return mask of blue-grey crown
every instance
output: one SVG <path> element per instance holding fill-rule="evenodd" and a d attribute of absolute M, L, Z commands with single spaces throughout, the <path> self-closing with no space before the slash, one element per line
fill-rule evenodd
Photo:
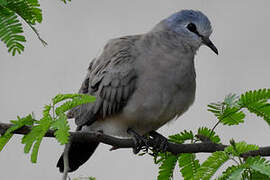
<path fill-rule="evenodd" d="M 202 12 L 193 10 L 182 10 L 180 11 L 175 13 L 168 17 L 165 21 L 171 29 L 177 31 L 177 28 L 179 28 L 177 25 L 184 23 L 188 23 L 191 22 L 195 23 L 199 28 L 200 26 L 200 30 L 210 35 L 212 31 L 211 24 L 209 20 L 206 15 L 205 16 Z"/>

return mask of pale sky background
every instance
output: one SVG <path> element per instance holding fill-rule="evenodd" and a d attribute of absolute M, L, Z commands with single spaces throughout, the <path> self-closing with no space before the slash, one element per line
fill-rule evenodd
<path fill-rule="evenodd" d="M 1 42 L 0 49 L 0 96 L 1 122 L 8 122 L 18 115 L 23 116 L 33 111 L 39 117 L 44 104 L 50 103 L 50 99 L 58 93 L 76 93 L 84 77 L 90 60 L 99 54 L 108 39 L 120 36 L 147 32 L 162 19 L 181 9 L 195 9 L 203 11 L 210 19 L 214 30 L 211 38 L 219 50 L 220 55 L 216 56 L 208 47 L 202 47 L 195 58 L 197 74 L 197 90 L 195 103 L 188 111 L 176 121 L 162 127 L 159 132 L 165 135 L 173 134 L 185 130 L 196 129 L 202 126 L 212 127 L 216 122 L 215 118 L 207 109 L 207 104 L 221 100 L 229 93 L 240 93 L 250 89 L 270 88 L 270 62 L 269 58 L 270 26 L 270 0 L 257 1 L 251 0 L 226 1 L 204 0 L 135 0 L 131 1 L 123 0 L 92 0 L 84 1 L 74 0 L 67 5 L 55 0 L 41 0 L 44 20 L 42 24 L 38 26 L 41 35 L 48 43 L 48 47 L 43 47 L 31 30 L 25 25 L 27 41 L 25 51 L 22 55 L 13 57 L 9 55 Z M 150 156 L 139 157 L 132 154 L 132 149 L 126 149 L 109 152 L 109 146 L 101 145 L 89 161 L 70 177 L 93 176 L 100 180 L 155 180 L 158 173 L 158 166 L 154 164 Z M 63 149 L 54 139 L 45 139 L 42 143 L 38 158 L 38 163 L 33 165 L 30 161 L 30 156 L 23 153 L 23 147 L 20 143 L 20 139 L 16 135 L 0 154 L 1 180 L 19 180 L 23 179 L 34 180 L 38 179 L 45 180 L 61 179 L 61 175 L 55 165 Z M 229 139 L 233 137 L 237 140 L 245 140 L 250 143 L 255 143 L 259 145 L 269 145 L 270 129 L 264 121 L 253 116 L 248 116 L 244 124 L 236 127 L 218 127 L 217 131 L 224 143 L 228 143 Z M 174 179 L 181 179 L 177 173 Z"/>

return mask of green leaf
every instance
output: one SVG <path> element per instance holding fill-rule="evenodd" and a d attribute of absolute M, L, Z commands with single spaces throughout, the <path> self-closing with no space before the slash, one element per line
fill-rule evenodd
<path fill-rule="evenodd" d="M 223 174 L 222 176 L 217 179 L 220 180 L 233 180 L 242 179 L 243 175 L 244 175 L 244 171 L 248 172 L 252 172 L 249 175 L 250 178 L 256 180 L 269 180 L 270 176 L 270 162 L 263 158 L 259 156 L 255 157 L 250 157 L 247 159 L 246 159 L 245 163 L 237 166 L 232 166 L 228 168 L 227 169 Z"/>
<path fill-rule="evenodd" d="M 259 101 L 262 101 L 270 99 L 270 89 L 261 89 L 257 90 L 249 91 L 247 92 L 242 94 L 239 100 L 239 105 L 243 107 L 246 107 L 251 104 L 255 103 Z"/>
<path fill-rule="evenodd" d="M 219 115 L 223 114 L 224 110 L 229 107 L 230 108 L 234 107 L 238 107 L 238 100 L 239 98 L 234 94 L 230 94 L 226 96 L 225 96 L 224 100 L 221 102 L 214 103 L 210 103 L 208 106 L 208 111 L 212 112 L 217 116 L 221 116 Z"/>
<path fill-rule="evenodd" d="M 260 102 L 255 102 L 246 106 L 248 110 L 252 113 L 256 114 L 258 116 L 263 118 L 268 124 L 269 126 L 270 124 L 270 104 L 265 101 L 258 101 Z"/>
<path fill-rule="evenodd" d="M 181 154 L 178 159 L 178 163 L 180 168 L 180 171 L 185 180 L 189 180 L 193 179 L 197 171 L 200 166 L 199 162 L 200 161 L 196 160 L 196 155 L 193 153 L 183 153 L 185 154 Z"/>
<path fill-rule="evenodd" d="M 40 41 L 45 45 L 47 44 L 40 36 L 38 32 L 34 26 L 35 25 L 42 22 L 42 13 L 40 7 L 39 0 L 0 0 L 0 37 L 1 41 L 5 43 L 8 49 L 8 52 L 12 54 L 13 56 L 24 51 L 24 47 L 22 43 L 26 41 L 24 36 L 17 34 L 23 33 L 22 24 L 20 21 L 21 20 L 25 21 L 34 32 L 37 36 Z"/>
<path fill-rule="evenodd" d="M 71 2 L 71 0 L 60 0 L 63 2 L 66 4 L 68 3 L 66 2 Z"/>
<path fill-rule="evenodd" d="M 222 124 L 227 125 L 237 125 L 244 122 L 245 114 L 241 111 L 239 111 L 240 109 L 236 107 L 227 107 L 224 111 L 219 117 L 218 115 L 218 118 Z"/>
<path fill-rule="evenodd" d="M 38 0 L 9 0 L 6 6 L 6 8 L 7 8 L 12 11 L 19 15 L 22 18 L 28 23 L 32 25 L 34 25 L 37 23 L 41 23 L 42 21 L 42 14 Z"/>
<path fill-rule="evenodd" d="M 86 95 L 82 95 L 82 94 L 79 96 L 74 97 L 71 99 L 73 100 L 67 101 L 60 106 L 55 109 L 56 115 L 58 115 L 67 111 L 79 105 L 88 103 L 93 102 L 97 99 L 96 98 L 92 96 Z M 55 102 L 57 102 L 56 100 Z"/>
<path fill-rule="evenodd" d="M 223 164 L 229 160 L 229 158 L 228 154 L 223 151 L 219 151 L 212 153 L 212 155 L 208 157 L 206 161 L 204 161 L 200 167 L 195 175 L 194 179 L 197 180 L 209 180 Z"/>
<path fill-rule="evenodd" d="M 247 108 L 251 113 L 255 113 L 258 116 L 263 117 L 263 118 L 270 126 L 270 104 L 267 102 L 270 98 L 270 89 L 258 89 L 260 90 L 249 91 L 241 95 L 241 97 L 239 101 L 239 105 L 242 107 Z"/>
<path fill-rule="evenodd" d="M 255 157 L 250 157 L 245 161 L 247 162 L 245 162 L 247 166 L 255 171 L 256 171 L 269 177 L 270 179 L 270 162 L 263 158 L 259 156 Z"/>
<path fill-rule="evenodd" d="M 0 136 L 0 151 L 2 151 L 5 146 L 9 141 L 12 137 L 13 135 L 14 134 L 6 133 L 4 135 Z"/>
<path fill-rule="evenodd" d="M 157 164 L 159 164 L 163 162 L 167 157 L 170 153 L 164 152 L 165 153 L 161 152 L 156 152 L 153 150 L 154 159 L 154 163 Z"/>
<path fill-rule="evenodd" d="M 269 177 L 266 175 L 260 173 L 256 171 L 252 171 L 250 176 L 252 180 L 270 180 L 270 177 Z"/>
<path fill-rule="evenodd" d="M 3 6 L 7 5 L 7 0 L 0 0 L 0 5 Z"/>
<path fill-rule="evenodd" d="M 43 109 L 43 117 L 45 117 L 49 118 L 50 116 L 50 111 L 52 108 L 53 107 L 49 105 L 45 105 Z"/>
<path fill-rule="evenodd" d="M 14 12 L 3 6 L 0 6 L 0 39 L 4 44 L 5 42 L 7 49 L 8 47 L 8 52 L 12 52 L 12 55 L 16 55 L 14 54 L 18 53 L 20 54 L 24 49 L 24 46 L 21 44 L 26 41 L 25 38 L 21 33 L 23 33 L 23 30 L 22 25 L 19 21 L 18 15 L 14 13 Z"/>
<path fill-rule="evenodd" d="M 186 140 L 192 140 L 194 139 L 194 135 L 193 135 L 192 131 L 188 131 L 184 130 L 185 131 L 181 132 L 178 134 L 173 135 L 169 136 L 169 141 L 180 144 L 184 143 Z"/>
<path fill-rule="evenodd" d="M 164 160 L 159 168 L 159 171 L 158 180 L 170 180 L 172 178 L 174 169 L 177 161 L 178 157 L 171 154 L 170 155 L 169 154 L 165 160 L 164 158 Z"/>
<path fill-rule="evenodd" d="M 18 117 L 17 116 L 18 120 L 10 121 L 14 124 L 5 132 L 5 134 L 0 137 L 0 150 L 1 152 L 3 148 L 11 138 L 13 136 L 12 132 L 26 125 L 31 126 L 33 125 L 34 120 L 32 116 L 33 115 L 29 115 L 27 116 L 22 118 Z"/>
<path fill-rule="evenodd" d="M 69 135 L 69 133 L 70 127 L 69 127 L 66 115 L 63 113 L 61 114 L 60 114 L 58 118 L 52 123 L 51 127 L 55 130 L 56 130 L 54 134 L 56 138 L 61 145 L 68 143 L 70 133 Z"/>
<path fill-rule="evenodd" d="M 22 144 L 25 144 L 24 151 L 25 153 L 29 153 L 34 143 L 34 146 L 32 150 L 31 158 L 31 162 L 34 163 L 36 163 L 38 152 L 41 142 L 44 136 L 51 126 L 52 120 L 51 116 L 44 116 L 38 123 L 38 125 L 34 126 L 31 131 L 22 138 Z"/>
<path fill-rule="evenodd" d="M 24 153 L 29 153 L 33 144 L 36 139 L 36 138 L 40 133 L 41 130 L 39 126 L 34 126 L 36 127 L 33 127 L 31 131 L 27 134 L 24 135 L 21 142 L 23 144 L 25 144 L 24 151 Z"/>
<path fill-rule="evenodd" d="M 33 147 L 31 155 L 31 161 L 32 163 L 36 163 L 37 161 L 38 152 L 41 142 L 43 138 L 43 136 L 40 136 L 36 138 L 36 141 Z"/>
<path fill-rule="evenodd" d="M 241 110 L 240 112 L 241 108 L 239 105 L 239 101 L 238 98 L 235 94 L 231 94 L 227 96 L 226 96 L 223 102 L 213 103 L 209 104 L 208 107 L 208 111 L 212 112 L 219 120 L 222 124 L 227 125 L 237 125 L 244 122 L 245 115 Z"/>
<path fill-rule="evenodd" d="M 224 102 L 225 106 L 228 107 L 237 107 L 238 105 L 239 97 L 235 94 L 230 94 L 226 96 L 223 102 Z"/>
<path fill-rule="evenodd" d="M 211 142 L 216 143 L 220 143 L 220 139 L 218 135 L 216 135 L 216 133 L 210 129 L 206 127 L 201 127 L 198 129 L 197 136 L 203 136 L 209 139 Z"/>
<path fill-rule="evenodd" d="M 52 100 L 54 105 L 56 105 L 58 103 L 68 99 L 73 99 L 77 97 L 87 96 L 88 95 L 78 94 L 59 94 L 55 96 Z"/>
<path fill-rule="evenodd" d="M 242 178 L 242 176 L 246 168 L 244 165 L 239 165 L 237 166 L 232 166 L 227 168 L 226 171 L 224 171 L 222 176 L 218 177 L 218 180 L 241 180 Z"/>
<path fill-rule="evenodd" d="M 231 154 L 235 156 L 239 156 L 244 153 L 255 150 L 258 150 L 259 148 L 258 146 L 250 144 L 245 143 L 247 142 L 242 141 L 241 142 L 235 143 L 234 144 L 227 147 L 226 147 L 224 151 L 229 154 Z"/>

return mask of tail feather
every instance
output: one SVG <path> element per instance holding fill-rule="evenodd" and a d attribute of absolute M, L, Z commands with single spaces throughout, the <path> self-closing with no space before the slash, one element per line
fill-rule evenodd
<path fill-rule="evenodd" d="M 71 142 L 71 146 L 70 147 L 68 156 L 70 169 L 69 172 L 72 172 L 76 170 L 82 165 L 89 159 L 96 149 L 99 143 L 99 142 L 86 143 L 80 142 Z M 58 161 L 57 166 L 58 167 L 60 172 L 64 172 L 64 168 L 63 153 Z"/>

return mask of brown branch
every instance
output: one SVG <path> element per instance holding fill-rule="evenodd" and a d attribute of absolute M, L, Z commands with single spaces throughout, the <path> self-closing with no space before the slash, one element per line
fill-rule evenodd
<path fill-rule="evenodd" d="M 129 139 L 122 139 L 114 137 L 98 132 L 70 132 L 73 141 L 82 142 L 88 142 L 90 143 L 94 141 L 99 142 L 110 145 L 114 147 L 121 148 L 131 148 L 135 146 L 133 140 Z M 185 153 L 210 153 L 218 151 L 223 151 L 226 146 L 227 148 L 227 145 L 211 143 L 211 142 L 198 143 L 194 144 L 177 144 L 169 142 L 168 149 L 168 151 L 174 154 Z M 270 147 L 260 147 L 259 150 L 253 151 L 248 152 L 244 154 L 242 154 L 242 157 L 255 156 L 259 155 L 262 156 L 270 156 Z M 15 134 L 26 134 L 30 132 L 31 128 L 27 126 L 25 126 L 13 132 Z M 10 124 L 0 123 L 0 134 L 4 134 L 4 132 L 13 124 Z M 54 130 L 50 130 L 46 133 L 45 137 L 54 137 Z M 152 146 L 156 143 L 150 139 L 149 144 L 151 146 Z"/>

